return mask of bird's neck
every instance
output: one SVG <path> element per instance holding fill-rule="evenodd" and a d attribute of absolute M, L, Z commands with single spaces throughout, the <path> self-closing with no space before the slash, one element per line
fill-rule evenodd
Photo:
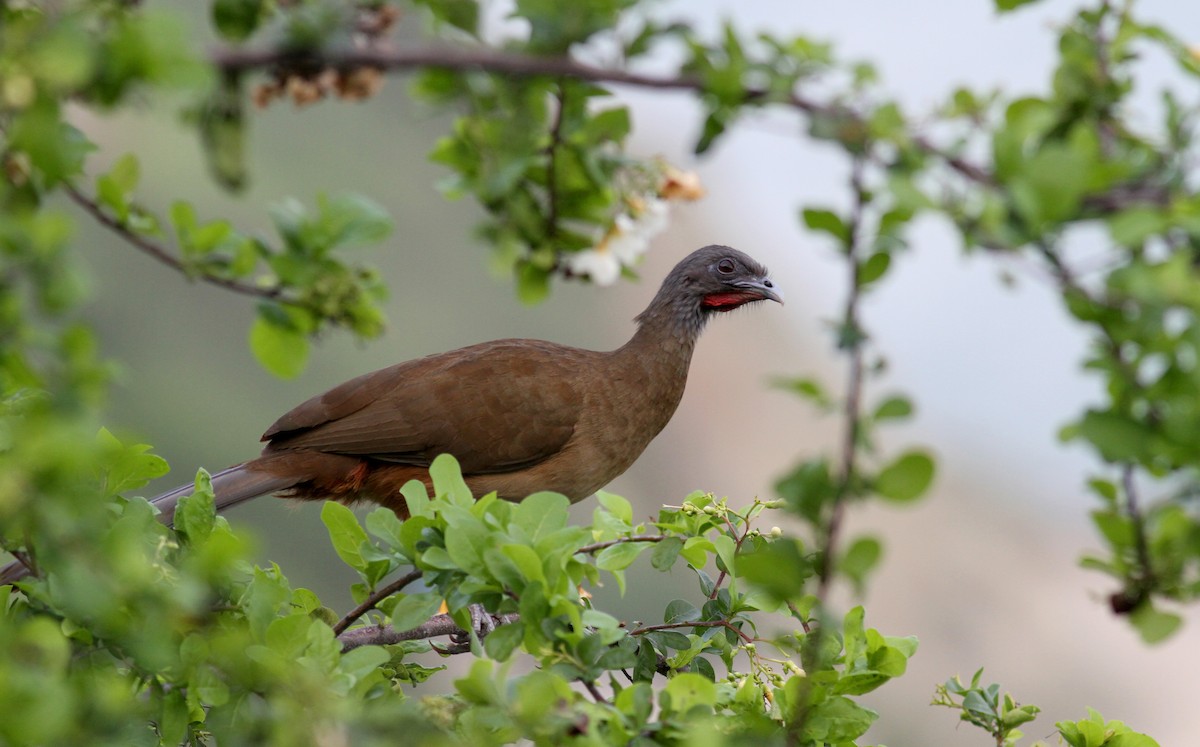
<path fill-rule="evenodd" d="M 708 317 L 693 301 L 689 304 L 680 299 L 663 298 L 660 294 L 637 319 L 638 329 L 630 340 L 619 352 L 626 355 L 649 358 L 652 364 L 661 368 L 661 375 L 685 378 L 696 343 Z"/>

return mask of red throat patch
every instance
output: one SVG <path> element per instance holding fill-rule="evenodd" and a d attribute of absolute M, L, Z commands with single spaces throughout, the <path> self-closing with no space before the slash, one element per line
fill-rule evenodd
<path fill-rule="evenodd" d="M 702 306 L 717 311 L 729 311 L 746 303 L 763 299 L 759 294 L 748 292 L 732 292 L 730 293 L 716 293 L 705 296 L 702 302 Z"/>

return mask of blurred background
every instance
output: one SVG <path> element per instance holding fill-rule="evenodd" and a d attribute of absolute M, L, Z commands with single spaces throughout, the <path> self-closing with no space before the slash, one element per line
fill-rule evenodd
<path fill-rule="evenodd" d="M 806 141 L 799 118 L 780 113 L 743 121 L 702 160 L 690 155 L 701 119 L 687 95 L 618 90 L 618 98 L 634 107 L 634 154 L 659 156 L 700 173 L 709 195 L 699 203 L 673 208 L 671 228 L 657 238 L 641 269 L 642 281 L 605 289 L 562 283 L 540 307 L 521 307 L 508 280 L 488 274 L 487 250 L 471 236 L 477 208 L 444 201 L 434 186 L 444 173 L 425 158 L 450 116 L 409 101 L 404 77 L 394 76 L 377 99 L 361 105 L 323 103 L 299 111 L 280 103 L 255 115 L 247 143 L 251 185 L 241 196 L 223 194 L 206 174 L 196 137 L 168 107 L 108 120 L 80 112 L 75 121 L 103 146 L 89 167 L 97 173 L 127 150 L 141 156 L 143 204 L 162 215 L 175 196 L 194 201 L 201 217 L 228 217 L 244 229 L 268 233 L 267 206 L 292 195 L 312 206 L 317 192 L 361 192 L 387 207 L 397 227 L 386 245 L 363 251 L 363 260 L 378 266 L 392 289 L 389 332 L 369 345 L 332 334 L 315 346 L 307 372 L 292 381 L 278 381 L 258 367 L 245 344 L 253 301 L 186 281 L 80 218 L 79 246 L 94 274 L 92 318 L 99 324 L 107 353 L 122 364 L 109 420 L 114 431 L 153 444 L 175 469 L 147 494 L 254 456 L 261 431 L 289 407 L 354 375 L 410 358 L 497 337 L 537 337 L 600 350 L 622 345 L 665 272 L 686 253 L 708 242 L 734 245 L 767 264 L 787 296 L 787 307 L 761 306 L 714 320 L 698 349 L 684 403 L 666 431 L 610 490 L 629 497 L 645 518 L 697 488 L 728 496 L 735 505 L 771 495 L 774 481 L 802 458 L 835 449 L 838 424 L 767 383 L 775 375 L 813 375 L 838 391 L 845 375 L 828 330 L 845 294 L 843 267 L 826 241 L 799 228 L 799 205 L 844 205 L 846 164 L 832 148 Z M 889 635 L 917 635 L 922 644 L 906 676 L 866 698 L 883 716 L 870 739 L 891 744 L 986 745 L 986 734 L 958 726 L 953 713 L 927 708 L 935 684 L 986 665 L 985 677 L 1044 710 L 1027 734 L 1048 737 L 1053 721 L 1084 718 L 1088 705 L 1152 735 L 1165 747 L 1195 743 L 1194 693 L 1200 680 L 1200 615 L 1193 613 L 1180 634 L 1151 649 L 1106 609 L 1106 578 L 1077 568 L 1080 555 L 1097 546 L 1082 482 L 1100 467 L 1089 452 L 1060 445 L 1055 434 L 1098 390 L 1078 366 L 1087 340 L 1060 308 L 1050 284 L 1030 266 L 961 254 L 951 229 L 935 220 L 921 220 L 888 281 L 865 301 L 865 322 L 890 369 L 868 395 L 905 391 L 919 408 L 913 424 L 885 431 L 884 447 L 923 443 L 939 455 L 936 490 L 914 508 L 854 510 L 847 521 L 847 537 L 871 532 L 885 542 L 884 562 L 865 595 L 869 625 Z M 744 31 L 794 32 L 833 41 L 840 58 L 874 61 L 884 84 L 913 113 L 930 110 L 959 85 L 1002 88 L 1009 95 L 1045 89 L 1053 62 L 1055 26 L 1075 5 L 1049 1 L 1013 15 L 996 16 L 992 2 L 770 0 L 717 2 L 693 0 L 658 5 L 656 12 L 714 30 L 727 17 Z M 347 608 L 349 574 L 330 549 L 317 507 L 263 499 L 234 510 L 229 519 L 260 537 L 261 557 L 279 562 L 295 585 L 311 587 L 336 609 Z M 664 598 L 696 594 L 690 573 L 654 573 L 646 563 L 623 600 L 612 586 L 598 591 L 598 604 L 626 619 L 657 619 Z M 1174 29 L 1200 29 L 1200 4 L 1145 0 L 1140 14 Z M 1166 61 L 1148 58 L 1138 100 L 1152 113 L 1171 72 Z M 586 520 L 594 506 L 584 501 L 574 515 Z"/>

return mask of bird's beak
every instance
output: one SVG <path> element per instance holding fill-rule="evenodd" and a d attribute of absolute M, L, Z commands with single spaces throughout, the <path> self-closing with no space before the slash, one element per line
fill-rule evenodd
<path fill-rule="evenodd" d="M 751 281 L 745 281 L 737 283 L 737 288 L 759 295 L 762 300 L 771 300 L 784 305 L 784 296 L 782 292 L 774 282 L 768 278 L 764 277 Z"/>

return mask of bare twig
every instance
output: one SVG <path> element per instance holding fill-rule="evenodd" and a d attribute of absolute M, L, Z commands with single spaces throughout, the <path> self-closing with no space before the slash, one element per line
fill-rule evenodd
<path fill-rule="evenodd" d="M 191 278 L 197 278 L 205 282 L 240 294 L 268 299 L 281 303 L 296 303 L 282 295 L 278 288 L 264 288 L 230 279 L 216 277 L 203 273 L 196 275 L 183 262 L 162 246 L 133 231 L 127 226 L 103 210 L 99 204 L 81 192 L 71 184 L 64 184 L 64 190 L 71 199 L 93 218 L 139 250 L 161 263 Z"/>
<path fill-rule="evenodd" d="M 338 636 L 338 640 L 342 643 L 344 652 L 365 645 L 387 645 L 405 641 L 426 639 L 440 636 L 457 634 L 464 632 L 448 614 L 438 614 L 416 628 L 406 631 L 399 631 L 392 627 L 383 625 L 368 626 L 347 630 Z M 491 615 L 496 627 L 518 621 L 521 616 L 516 613 Z"/>
<path fill-rule="evenodd" d="M 587 81 L 661 90 L 704 91 L 704 81 L 697 76 L 685 74 L 663 76 L 600 67 L 579 62 L 567 57 L 540 57 L 484 48 L 466 48 L 442 46 L 414 46 L 400 49 L 340 49 L 300 54 L 284 49 L 224 49 L 213 52 L 209 59 L 223 72 L 233 74 L 290 64 L 339 68 L 373 67 L 388 70 L 405 70 L 425 68 L 465 71 L 485 71 L 510 75 L 566 77 Z M 914 135 L 911 141 L 916 147 L 942 160 L 954 171 L 972 181 L 985 185 L 995 184 L 995 178 L 983 168 L 943 149 L 924 136 Z M 864 123 L 864 116 L 841 104 L 826 104 L 793 91 L 780 102 L 805 114 L 844 120 L 850 123 Z M 747 103 L 767 100 L 774 93 L 762 88 L 747 87 L 742 95 Z"/>
<path fill-rule="evenodd" d="M 334 635 L 340 635 L 347 630 L 351 624 L 376 607 L 379 602 L 402 589 L 422 576 L 422 572 L 418 570 L 413 570 L 369 595 L 363 602 L 345 615 L 333 626 Z"/>
<path fill-rule="evenodd" d="M 752 643 L 755 639 L 739 629 L 726 619 L 706 621 L 695 621 L 675 623 L 667 623 L 642 627 L 630 631 L 630 636 L 636 636 L 655 631 L 694 627 L 723 627 L 732 631 L 736 634 L 746 643 Z"/>
<path fill-rule="evenodd" d="M 864 348 L 859 318 L 859 305 L 861 293 L 859 254 L 863 215 L 868 196 L 864 182 L 864 159 L 858 156 L 852 164 L 851 183 L 854 199 L 846 241 L 846 259 L 849 269 L 849 287 L 842 320 L 847 335 L 851 336 L 849 347 L 849 367 L 847 377 L 847 389 L 843 406 L 843 433 L 840 458 L 838 488 L 824 532 L 824 542 L 818 576 L 817 598 L 822 601 L 826 599 L 833 576 L 835 558 L 846 501 L 852 489 L 856 473 L 861 424 L 861 404 L 864 374 Z"/>
<path fill-rule="evenodd" d="M 635 536 L 623 537 L 612 540 L 600 542 L 584 546 L 575 552 L 579 553 L 591 554 L 615 545 L 619 544 L 635 542 L 659 542 L 668 538 L 668 535 L 637 535 Z"/>

